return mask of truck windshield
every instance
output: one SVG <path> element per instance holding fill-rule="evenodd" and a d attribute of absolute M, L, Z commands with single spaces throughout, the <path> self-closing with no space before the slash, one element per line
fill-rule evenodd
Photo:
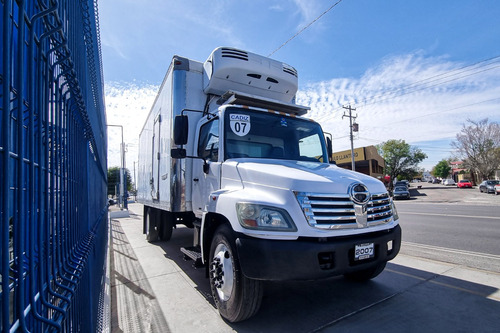
<path fill-rule="evenodd" d="M 269 112 L 238 108 L 227 108 L 224 116 L 225 148 L 225 159 L 246 157 L 253 158 L 281 159 L 320 162 L 328 163 L 325 141 L 321 127 L 317 123 L 304 119 L 286 116 Z"/>

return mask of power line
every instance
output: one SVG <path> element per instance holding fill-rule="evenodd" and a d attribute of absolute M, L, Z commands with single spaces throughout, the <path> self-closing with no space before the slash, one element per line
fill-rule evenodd
<path fill-rule="evenodd" d="M 499 100 L 500 102 L 500 96 L 499 98 L 495 98 L 481 101 L 464 105 L 459 106 L 442 111 L 438 111 L 410 118 L 406 118 L 403 120 L 395 121 L 391 122 L 387 122 L 383 125 L 393 125 L 393 124 L 406 122 L 420 118 L 423 118 L 438 114 L 442 114 L 445 113 L 472 106 L 484 103 L 491 102 Z"/>
<path fill-rule="evenodd" d="M 470 76 L 479 74 L 494 69 L 499 68 L 500 54 L 465 66 L 420 80 L 405 86 L 389 89 L 377 95 L 370 97 L 364 99 L 364 104 L 358 105 L 361 108 L 394 98 L 400 97 L 412 93 L 435 87 L 447 83 L 461 79 Z M 492 100 L 483 101 L 458 107 L 447 111 L 455 110 L 459 108 L 496 100 L 497 99 L 490 99 Z M 451 78 L 448 80 L 442 81 L 432 85 L 428 84 L 447 78 Z M 331 111 L 333 112 L 342 110 L 341 105 Z M 330 117 L 330 115 L 319 116 L 318 121 L 324 118 Z M 465 74 L 458 77 L 453 77 L 461 74 Z M 493 66 L 488 68 L 487 66 Z M 473 71 L 475 72 L 467 73 Z"/>
<path fill-rule="evenodd" d="M 429 82 L 420 84 L 414 84 L 394 90 L 394 92 L 390 91 L 377 96 L 374 96 L 367 100 L 366 101 L 361 107 L 378 103 L 393 98 L 401 97 L 402 96 L 416 92 L 432 88 L 443 84 L 462 79 L 469 76 L 475 75 L 500 67 L 500 63 L 499 65 L 457 77 L 431 85 L 427 85 L 431 82 L 437 81 L 443 78 L 435 79 Z M 448 77 L 453 76 L 460 74 L 461 73 L 449 74 Z M 379 100 L 375 99 L 379 97 L 384 98 Z M 371 100 L 373 102 L 368 102 Z M 385 94 L 387 97 L 385 98 Z"/>
<path fill-rule="evenodd" d="M 485 59 L 481 60 L 471 64 L 463 66 L 459 68 L 429 77 L 412 83 L 408 85 L 396 88 L 390 89 L 387 92 L 371 97 L 372 100 L 378 97 L 383 97 L 388 94 L 396 94 L 397 92 L 419 87 L 437 81 L 450 77 L 469 72 L 473 70 L 480 69 L 483 67 L 489 66 L 499 62 L 500 60 L 500 55 Z M 464 75 L 457 78 L 450 79 L 431 86 L 424 87 L 424 89 L 430 88 L 435 86 L 457 80 L 466 77 L 477 74 L 500 67 L 500 65 L 496 65 L 496 66 Z M 415 91 L 410 91 L 398 96 L 398 97 L 408 93 L 414 92 Z M 484 64 L 480 66 L 476 66 L 480 64 Z"/>
<path fill-rule="evenodd" d="M 307 25 L 300 30 L 294 35 L 285 42 L 280 46 L 268 55 L 268 57 L 270 57 L 279 50 L 296 37 L 313 24 L 323 16 L 340 3 L 343 0 L 338 0 L 337 2 L 330 7 L 315 19 L 312 21 Z"/>

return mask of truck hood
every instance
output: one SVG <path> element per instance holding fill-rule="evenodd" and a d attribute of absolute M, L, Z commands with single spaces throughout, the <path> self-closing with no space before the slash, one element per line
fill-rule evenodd
<path fill-rule="evenodd" d="M 329 193 L 347 193 L 350 184 L 357 182 L 364 184 L 371 193 L 382 193 L 387 191 L 382 182 L 370 176 L 324 163 L 299 161 L 277 160 L 256 161 L 248 160 L 234 160 L 226 162 L 230 165 L 234 165 L 244 188 L 261 187 L 267 186 L 304 192 Z"/>

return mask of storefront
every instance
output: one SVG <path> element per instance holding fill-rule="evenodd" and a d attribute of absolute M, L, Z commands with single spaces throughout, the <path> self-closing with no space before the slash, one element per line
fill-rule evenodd
<path fill-rule="evenodd" d="M 380 179 L 384 176 L 384 171 L 385 163 L 382 157 L 378 153 L 376 147 L 372 146 L 363 147 L 354 149 L 355 171 L 363 173 L 374 177 Z M 351 169 L 352 165 L 351 154 L 351 150 L 344 150 L 346 151 L 336 152 L 332 154 L 332 158 L 336 163 L 340 167 L 347 169 Z"/>

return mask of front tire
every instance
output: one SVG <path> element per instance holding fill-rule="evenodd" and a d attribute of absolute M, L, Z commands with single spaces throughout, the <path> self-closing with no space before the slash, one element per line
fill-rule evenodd
<path fill-rule="evenodd" d="M 261 304 L 263 292 L 262 282 L 257 280 L 253 280 L 244 276 L 241 270 L 235 244 L 235 239 L 232 230 L 226 225 L 222 225 L 216 231 L 213 239 L 211 245 L 209 257 L 209 272 L 210 284 L 213 298 L 221 316 L 229 322 L 237 322 L 245 320 L 251 317 L 257 313 Z"/>
<path fill-rule="evenodd" d="M 384 270 L 386 266 L 386 262 L 383 262 L 371 268 L 351 273 L 345 274 L 344 277 L 349 280 L 359 282 L 363 282 L 374 278 L 380 274 Z"/>

